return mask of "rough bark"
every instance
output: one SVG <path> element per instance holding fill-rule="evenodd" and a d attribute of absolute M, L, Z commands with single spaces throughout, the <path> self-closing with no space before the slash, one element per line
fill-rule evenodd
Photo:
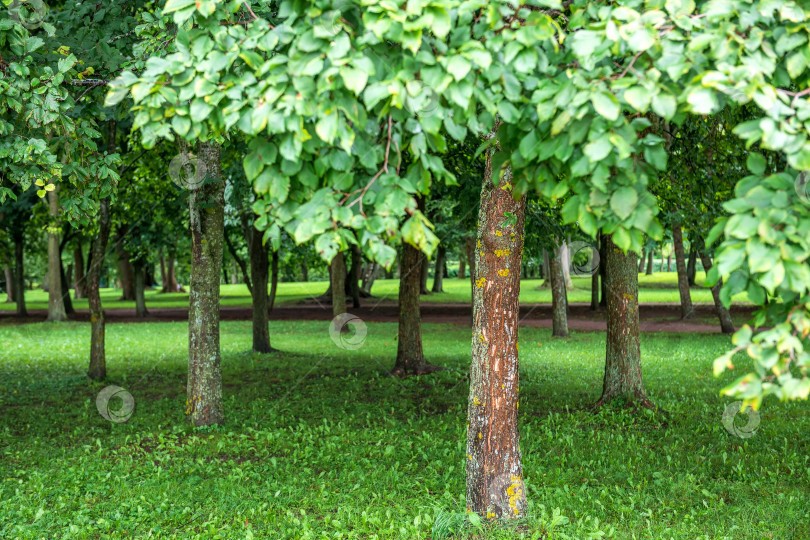
<path fill-rule="evenodd" d="M 341 331 L 340 322 L 337 317 L 347 312 L 347 308 L 345 286 L 346 270 L 344 256 L 342 252 L 337 252 L 330 265 L 330 283 L 335 330 Z"/>
<path fill-rule="evenodd" d="M 362 264 L 362 254 L 359 246 L 355 245 L 351 245 L 351 266 L 347 276 L 348 280 L 348 293 L 352 296 L 353 307 L 356 309 L 361 307 L 360 300 L 360 271 Z"/>
<path fill-rule="evenodd" d="M 91 258 L 88 267 L 86 286 L 91 325 L 91 344 L 88 377 L 94 380 L 104 380 L 106 376 L 105 333 L 105 317 L 100 297 L 100 280 L 111 227 L 109 211 L 110 201 L 109 197 L 100 200 L 98 220 L 99 230 L 97 235 L 91 244 Z M 111 132 L 115 134 L 115 124 L 112 123 Z"/>
<path fill-rule="evenodd" d="M 723 304 L 720 295 L 720 290 L 722 286 L 722 279 L 720 279 L 711 289 L 716 310 L 721 327 L 722 334 L 732 334 L 736 331 L 728 309 Z M 704 270 L 708 273 L 711 268 L 713 263 L 704 246 L 702 244 L 698 250 Z"/>
<path fill-rule="evenodd" d="M 691 288 L 696 285 L 695 278 L 696 280 L 696 269 L 697 251 L 693 241 L 690 241 L 690 247 L 688 260 L 687 265 L 687 272 L 688 284 Z"/>
<path fill-rule="evenodd" d="M 446 247 L 441 243 L 437 249 L 437 254 L 434 269 L 434 274 L 432 288 L 432 292 L 438 293 L 443 292 L 443 285 L 444 271 L 446 256 Z"/>
<path fill-rule="evenodd" d="M 221 171 L 220 146 L 212 142 L 197 142 L 197 157 L 204 165 L 207 173 L 204 184 L 189 192 L 190 227 L 192 236 L 192 253 L 189 304 L 189 363 L 187 393 L 187 413 L 195 426 L 204 426 L 223 423 L 224 417 L 221 376 L 219 299 L 220 277 L 223 253 L 224 217 L 224 184 Z M 186 174 L 194 174 L 193 170 Z"/>
<path fill-rule="evenodd" d="M 527 502 L 523 479 L 518 427 L 518 390 L 519 386 L 518 325 L 520 277 L 525 211 L 525 197 L 516 202 L 510 189 L 511 174 L 508 168 L 497 186 L 493 186 L 491 153 L 488 153 L 480 204 L 476 260 L 470 389 L 468 405 L 467 461 L 466 481 L 467 509 L 487 518 L 519 518 L 525 514 Z M 516 223 L 504 225 L 504 216 L 508 213 L 516 215 Z"/>
<path fill-rule="evenodd" d="M 84 259 L 81 243 L 77 241 L 76 246 L 73 251 L 74 269 L 74 299 L 86 298 L 86 281 Z"/>
<path fill-rule="evenodd" d="M 673 242 L 675 254 L 677 274 L 681 308 L 681 319 L 691 319 L 695 318 L 695 311 L 692 303 L 687 273 L 681 225 L 678 222 L 673 225 Z"/>
<path fill-rule="evenodd" d="M 47 320 L 51 322 L 59 322 L 67 320 L 61 284 L 62 278 L 60 270 L 61 266 L 60 255 L 61 255 L 59 238 L 60 232 L 58 213 L 59 211 L 57 190 L 48 193 L 48 203 L 50 219 L 48 229 L 48 287 L 48 293 L 49 299 Z"/>
<path fill-rule="evenodd" d="M 16 303 L 16 313 L 20 316 L 27 316 L 25 297 L 24 253 L 24 235 L 21 231 L 15 233 L 13 237 L 15 249 L 15 268 L 14 275 L 15 283 L 14 287 L 16 295 L 15 297 Z"/>
<path fill-rule="evenodd" d="M 145 301 L 146 265 L 144 261 L 138 260 L 133 262 L 134 285 L 135 293 L 136 313 L 136 317 L 146 317 L 149 315 Z"/>
<path fill-rule="evenodd" d="M 639 333 L 637 255 L 632 252 L 625 253 L 613 243 L 612 237 L 608 237 L 606 248 L 607 312 L 606 359 L 602 395 L 595 406 L 599 406 L 618 398 L 631 402 L 637 401 L 647 407 L 654 407 L 646 396 L 642 378 Z"/>
<path fill-rule="evenodd" d="M 553 327 L 552 336 L 557 337 L 569 337 L 567 321 L 567 293 L 563 268 L 564 260 L 564 242 L 555 251 L 550 263 L 550 275 L 552 298 L 552 325 Z"/>

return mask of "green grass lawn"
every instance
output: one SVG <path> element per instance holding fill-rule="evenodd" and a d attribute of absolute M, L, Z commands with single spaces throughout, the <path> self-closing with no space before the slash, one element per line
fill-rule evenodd
<path fill-rule="evenodd" d="M 639 299 L 641 303 L 678 303 L 677 275 L 673 272 L 657 273 L 652 276 L 639 275 L 640 284 Z M 278 284 L 277 305 L 288 305 L 310 300 L 323 294 L 327 290 L 328 282 L 291 282 Z M 445 292 L 423 296 L 422 301 L 428 303 L 470 303 L 470 283 L 468 279 L 444 279 Z M 159 294 L 155 289 L 146 292 L 147 308 L 186 308 L 188 304 L 188 293 Z M 541 288 L 542 280 L 536 279 L 522 280 L 520 298 L 522 303 L 551 303 L 551 293 L 549 288 Z M 221 305 L 232 307 L 247 307 L 251 305 L 250 295 L 246 285 L 221 285 Z M 388 301 L 396 303 L 398 294 L 399 280 L 376 280 L 371 291 L 374 297 L 366 302 Z M 569 303 L 590 302 L 590 277 L 573 277 L 575 289 L 569 292 Z M 121 291 L 109 288 L 102 290 L 102 303 L 107 308 L 118 308 L 135 309 L 135 301 L 120 301 Z M 711 291 L 702 286 L 705 276 L 702 272 L 697 274 L 696 286 L 690 292 L 694 303 L 713 303 Z M 27 309 L 47 309 L 48 294 L 42 290 L 26 291 Z M 74 300 L 74 308 L 87 309 L 87 299 Z M 12 311 L 16 308 L 10 303 L 0 303 L 0 311 Z M 747 294 L 741 293 L 734 297 L 734 302 L 743 303 L 747 301 Z"/>
<path fill-rule="evenodd" d="M 434 522 L 464 522 L 465 442 L 469 329 L 461 326 L 425 325 L 425 356 L 450 370 L 419 378 L 399 379 L 386 376 L 396 352 L 396 324 L 369 323 L 367 340 L 359 350 L 341 350 L 330 340 L 325 322 L 272 322 L 273 345 L 283 352 L 266 355 L 250 354 L 251 324 L 247 321 L 222 323 L 225 427 L 194 431 L 184 418 L 187 324 L 178 323 L 111 324 L 107 334 L 109 381 L 131 391 L 137 406 L 128 424 L 111 424 L 96 411 L 95 396 L 104 385 L 85 381 L 90 325 L 77 323 L 0 326 L 0 538 L 116 538 L 125 537 L 323 539 L 435 539 Z M 806 403 L 766 402 L 757 434 L 747 440 L 731 436 L 720 422 L 728 401 L 717 392 L 732 376 L 712 377 L 711 360 L 729 346 L 728 336 L 655 334 L 642 336 L 644 374 L 649 395 L 670 417 L 616 408 L 587 411 L 600 394 L 605 340 L 601 333 L 576 333 L 568 340 L 554 340 L 547 329 L 521 328 L 520 431 L 530 516 L 510 530 L 485 527 L 481 534 L 468 522 L 462 538 L 550 538 L 726 539 L 810 538 L 810 417 Z"/>

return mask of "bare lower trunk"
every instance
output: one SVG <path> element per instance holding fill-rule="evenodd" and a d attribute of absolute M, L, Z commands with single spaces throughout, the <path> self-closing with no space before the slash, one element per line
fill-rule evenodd
<path fill-rule="evenodd" d="M 345 286 L 346 270 L 344 256 L 342 252 L 337 252 L 330 265 L 330 282 L 335 330 L 341 331 L 341 327 L 340 322 L 337 317 L 347 312 L 347 306 L 345 290 Z"/>
<path fill-rule="evenodd" d="M 15 287 L 16 313 L 20 316 L 27 316 L 25 297 L 24 251 L 24 234 L 21 232 L 14 235 L 15 253 Z"/>
<path fill-rule="evenodd" d="M 489 152 L 480 203 L 474 296 L 474 316 L 468 409 L 466 492 L 467 510 L 487 518 L 518 518 L 524 516 L 527 506 L 526 491 L 522 475 L 522 461 L 519 443 L 518 418 L 519 362 L 518 357 L 518 323 L 520 278 L 525 210 L 525 196 L 516 202 L 510 188 L 511 174 L 508 169 L 498 185 L 494 186 L 492 180 L 492 158 Z M 504 224 L 504 215 L 515 215 L 514 224 Z"/>
<path fill-rule="evenodd" d="M 420 279 L 420 294 L 423 295 L 429 294 L 427 287 L 427 282 L 429 274 L 429 261 L 428 257 L 424 254 L 420 252 L 420 271 L 419 275 Z"/>
<path fill-rule="evenodd" d="M 379 268 L 379 264 L 375 262 L 371 262 L 368 266 L 368 268 L 364 275 L 361 291 L 364 295 L 369 296 L 371 295 L 371 289 L 376 278 L 376 275 Z"/>
<path fill-rule="evenodd" d="M 423 353 L 421 331 L 420 288 L 422 261 L 423 254 L 416 248 L 408 244 L 403 244 L 400 274 L 398 332 L 397 355 L 393 373 L 402 376 L 409 374 L 420 374 L 432 371 L 433 367 L 426 363 Z"/>
<path fill-rule="evenodd" d="M 671 266 L 672 258 L 672 254 L 670 253 L 667 257 L 667 272 L 671 272 Z"/>
<path fill-rule="evenodd" d="M 647 252 L 647 250 L 642 250 L 641 254 L 639 258 L 638 273 L 640 273 L 644 271 L 645 263 Z"/>
<path fill-rule="evenodd" d="M 70 278 L 66 275 L 60 254 L 59 261 L 60 281 L 60 285 L 62 293 L 62 298 L 66 315 L 72 315 L 76 313 L 71 300 L 69 282 L 70 284 Z"/>
<path fill-rule="evenodd" d="M 464 256 L 460 256 L 459 259 L 459 263 L 458 278 L 461 279 L 465 279 L 466 277 L 466 261 Z"/>
<path fill-rule="evenodd" d="M 73 251 L 74 269 L 74 298 L 77 299 L 86 298 L 86 281 L 84 260 L 81 243 L 77 241 L 77 244 Z"/>
<path fill-rule="evenodd" d="M 440 244 L 437 250 L 437 255 L 434 267 L 434 275 L 432 287 L 432 292 L 438 293 L 443 292 L 443 287 L 444 269 L 446 257 L 446 247 L 442 244 Z"/>
<path fill-rule="evenodd" d="M 58 196 L 56 190 L 48 192 L 48 201 L 50 220 L 47 237 L 48 237 L 48 268 L 49 292 L 48 315 L 47 320 L 53 322 L 59 322 L 67 320 L 61 284 L 62 278 L 60 270 L 61 266 L 60 255 L 61 255 L 59 241 Z"/>
<path fill-rule="evenodd" d="M 309 281 L 308 276 L 308 269 L 306 263 L 301 263 L 300 267 L 301 269 L 301 281 L 303 282 L 307 282 Z"/>
<path fill-rule="evenodd" d="M 696 268 L 697 252 L 694 241 L 690 241 L 690 247 L 688 260 L 687 265 L 687 271 L 688 285 L 693 288 L 696 284 L 695 280 L 696 278 Z"/>
<path fill-rule="evenodd" d="M 543 249 L 543 264 L 545 276 L 545 279 L 542 285 L 542 288 L 551 288 L 552 268 L 551 259 L 549 255 L 548 250 Z"/>
<path fill-rule="evenodd" d="M 613 243 L 612 237 L 608 237 L 606 249 L 607 296 L 607 319 L 606 360 L 602 395 L 595 406 L 607 403 L 616 398 L 632 401 L 638 401 L 644 406 L 653 407 L 652 403 L 647 399 L 643 383 L 641 367 L 639 329 L 637 255 L 632 252 L 625 253 Z"/>
<path fill-rule="evenodd" d="M 4 269 L 6 285 L 7 303 L 12 303 L 15 301 L 14 284 L 14 273 L 11 267 L 7 266 Z"/>
<path fill-rule="evenodd" d="M 145 298 L 146 266 L 144 262 L 140 261 L 136 261 L 133 266 L 136 311 L 136 317 L 144 318 L 149 315 L 148 311 L 146 307 Z"/>
<path fill-rule="evenodd" d="M 688 280 L 683 242 L 681 225 L 677 223 L 673 225 L 673 240 L 676 262 L 676 266 L 681 307 L 681 319 L 691 319 L 695 318 L 695 313 L 691 298 Z"/>
<path fill-rule="evenodd" d="M 653 275 L 654 271 L 654 265 L 655 249 L 651 249 L 649 252 L 647 263 L 646 275 Z"/>
<path fill-rule="evenodd" d="M 268 285 L 269 267 L 269 251 L 267 246 L 262 243 L 263 235 L 255 226 L 246 219 L 244 225 L 250 261 L 250 279 L 245 281 L 249 284 L 252 297 L 252 319 L 253 341 L 252 351 L 260 353 L 268 353 L 272 351 L 269 332 L 268 314 L 269 310 Z"/>
<path fill-rule="evenodd" d="M 189 364 L 187 390 L 187 413 L 195 426 L 205 426 L 222 423 L 224 419 L 221 372 L 219 299 L 220 279 L 223 254 L 224 218 L 224 183 L 222 177 L 219 145 L 212 142 L 197 142 L 197 157 L 204 165 L 207 172 L 204 184 L 189 193 L 190 226 L 192 237 L 192 253 L 189 301 Z M 194 170 L 186 173 L 192 175 Z"/>
<path fill-rule="evenodd" d="M 271 288 L 269 298 L 269 310 L 272 311 L 274 307 L 277 291 L 279 276 L 279 255 L 278 251 L 273 251 L 271 257 Z"/>
<path fill-rule="evenodd" d="M 124 238 L 124 232 L 125 228 L 117 229 L 117 233 L 115 243 L 117 259 L 118 273 L 122 291 L 122 295 L 120 300 L 131 301 L 135 300 L 134 271 L 130 259 L 130 255 L 123 246 Z"/>
<path fill-rule="evenodd" d="M 100 201 L 99 207 L 98 224 L 99 228 L 97 236 L 91 243 L 91 257 L 87 272 L 86 289 L 88 301 L 91 325 L 91 339 L 90 358 L 88 372 L 88 378 L 95 380 L 104 380 L 106 376 L 105 335 L 105 317 L 100 297 L 100 280 L 111 227 L 109 211 L 110 205 L 110 198 L 105 198 Z M 115 128 L 113 123 L 113 134 Z"/>
<path fill-rule="evenodd" d="M 720 290 L 722 286 L 722 278 L 711 289 L 716 310 L 721 327 L 722 334 L 732 334 L 736 331 L 728 309 L 723 304 L 720 295 Z M 712 261 L 702 244 L 699 250 L 699 253 L 704 270 L 708 273 L 712 266 Z"/>
<path fill-rule="evenodd" d="M 571 255 L 569 246 L 567 242 L 563 242 L 559 249 L 559 256 L 564 279 L 564 283 L 567 290 L 573 289 L 573 283 L 570 272 L 571 264 Z"/>
<path fill-rule="evenodd" d="M 348 285 L 348 291 L 352 298 L 353 306 L 356 309 L 361 307 L 360 300 L 360 269 L 362 265 L 362 254 L 358 245 L 351 245 L 351 267 L 347 276 L 349 280 Z"/>
<path fill-rule="evenodd" d="M 564 244 L 561 244 L 555 251 L 553 257 L 550 262 L 551 267 L 550 275 L 552 298 L 552 321 L 553 329 L 552 336 L 557 337 L 569 337 L 567 321 L 567 294 L 563 269 L 564 259 Z"/>

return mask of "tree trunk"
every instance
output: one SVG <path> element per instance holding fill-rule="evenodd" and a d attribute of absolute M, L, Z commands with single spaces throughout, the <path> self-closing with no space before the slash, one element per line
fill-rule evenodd
<path fill-rule="evenodd" d="M 62 298 L 66 315 L 72 315 L 76 313 L 71 300 L 69 284 L 70 280 L 66 274 L 64 268 L 61 258 L 61 254 L 60 253 L 59 261 L 60 283 L 60 288 L 63 293 Z"/>
<path fill-rule="evenodd" d="M 81 243 L 77 241 L 77 244 L 73 251 L 74 269 L 74 298 L 77 299 L 86 298 L 86 281 L 84 260 Z"/>
<path fill-rule="evenodd" d="M 694 241 L 690 241 L 690 248 L 687 266 L 687 272 L 688 284 L 691 288 L 696 285 L 695 278 L 696 280 L 696 268 L 697 252 Z"/>
<path fill-rule="evenodd" d="M 402 252 L 400 272 L 398 330 L 397 357 L 393 371 L 395 375 L 404 376 L 408 374 L 423 374 L 436 370 L 424 360 L 421 331 L 420 290 L 421 274 L 423 254 L 415 247 L 404 242 Z"/>
<path fill-rule="evenodd" d="M 465 256 L 461 256 L 459 257 L 459 261 L 458 278 L 461 279 L 465 279 L 466 277 L 466 263 Z"/>
<path fill-rule="evenodd" d="M 465 241 L 465 248 L 469 273 L 469 277 L 471 285 L 471 295 L 474 291 L 475 287 L 475 245 L 476 239 L 468 236 Z"/>
<path fill-rule="evenodd" d="M 437 255 L 434 267 L 434 275 L 432 287 L 432 292 L 438 293 L 443 292 L 443 287 L 444 269 L 446 257 L 446 247 L 442 244 L 440 244 L 437 250 Z"/>
<path fill-rule="evenodd" d="M 643 383 L 641 367 L 639 329 L 637 255 L 632 252 L 625 253 L 613 243 L 612 237 L 608 237 L 606 249 L 607 304 L 606 360 L 602 395 L 595 406 L 600 406 L 616 398 L 639 402 L 646 407 L 655 408 L 647 398 Z"/>
<path fill-rule="evenodd" d="M 362 254 L 358 245 L 351 245 L 351 267 L 347 276 L 349 280 L 348 287 L 348 291 L 352 298 L 354 308 L 356 309 L 361 307 L 360 300 L 360 271 L 362 264 Z"/>
<path fill-rule="evenodd" d="M 681 319 L 691 319 L 695 318 L 695 313 L 691 298 L 688 280 L 683 242 L 681 225 L 677 223 L 673 225 L 673 240 L 676 262 L 676 266 L 681 307 Z"/>
<path fill-rule="evenodd" d="M 369 296 L 371 295 L 371 289 L 377 273 L 379 266 L 379 264 L 375 262 L 371 262 L 368 266 L 368 268 L 364 275 L 363 283 L 361 289 L 361 291 L 364 295 Z"/>
<path fill-rule="evenodd" d="M 672 253 L 670 253 L 667 257 L 667 272 L 671 272 Z"/>
<path fill-rule="evenodd" d="M 647 253 L 647 250 L 644 249 L 643 248 L 639 258 L 638 273 L 640 273 L 644 271 L 645 262 Z"/>
<path fill-rule="evenodd" d="M 567 293 L 563 268 L 565 252 L 565 244 L 561 243 L 555 251 L 553 257 L 550 262 L 550 275 L 552 298 L 552 321 L 553 329 L 552 336 L 557 337 L 569 337 L 567 321 Z"/>
<path fill-rule="evenodd" d="M 573 289 L 573 283 L 570 272 L 571 264 L 571 255 L 569 246 L 567 242 L 563 242 L 559 248 L 559 256 L 561 264 L 561 269 L 563 274 L 565 287 L 569 290 Z"/>
<path fill-rule="evenodd" d="M 20 316 L 26 316 L 27 312 L 25 300 L 25 286 L 24 263 L 24 233 L 21 231 L 13 235 L 15 247 L 15 283 L 14 287 L 16 303 L 16 313 Z"/>
<path fill-rule="evenodd" d="M 654 248 L 650 250 L 649 249 L 649 253 L 647 263 L 646 275 L 653 275 L 654 271 L 654 264 L 655 250 Z"/>
<path fill-rule="evenodd" d="M 219 304 L 220 277 L 223 255 L 224 217 L 224 184 L 222 176 L 219 145 L 213 142 L 197 142 L 197 156 L 205 168 L 206 178 L 203 184 L 189 193 L 190 226 L 192 237 L 192 253 L 189 304 L 189 364 L 187 390 L 187 411 L 194 426 L 205 426 L 222 423 L 224 419 L 223 407 L 219 327 L 220 323 Z M 187 154 L 183 144 L 180 152 Z M 186 168 L 192 167 L 190 163 L 185 163 Z M 185 174 L 196 174 L 193 170 Z"/>
<path fill-rule="evenodd" d="M 307 266 L 305 262 L 302 262 L 300 266 L 302 278 L 301 279 L 302 282 L 307 282 L 309 281 L 308 276 L 308 270 Z"/>
<path fill-rule="evenodd" d="M 6 282 L 7 303 L 12 303 L 15 301 L 14 284 L 14 273 L 12 268 L 7 265 L 4 269 L 5 278 Z"/>
<path fill-rule="evenodd" d="M 99 230 L 97 236 L 91 243 L 90 261 L 88 267 L 86 286 L 91 325 L 91 342 L 88 378 L 99 381 L 106 379 L 105 330 L 105 317 L 100 297 L 100 280 L 111 227 L 109 211 L 110 205 L 110 200 L 108 196 L 100 201 L 98 218 Z M 115 134 L 115 121 L 110 121 L 112 134 Z M 112 147 L 116 148 L 113 142 Z"/>
<path fill-rule="evenodd" d="M 720 297 L 720 290 L 722 286 L 722 279 L 720 279 L 711 289 L 716 310 L 720 322 L 722 334 L 732 334 L 736 331 L 729 312 L 723 304 Z M 712 266 L 712 261 L 700 239 L 701 244 L 698 250 L 704 270 L 708 273 Z"/>
<path fill-rule="evenodd" d="M 607 236 L 600 230 L 599 234 L 600 260 L 599 270 L 600 282 L 600 299 L 599 304 L 600 308 L 606 308 L 607 304 L 607 286 L 606 273 L 607 265 L 606 263 L 607 259 L 606 255 L 607 245 Z"/>
<path fill-rule="evenodd" d="M 468 510 L 488 518 L 519 518 L 525 514 L 527 502 L 523 478 L 518 426 L 518 391 L 519 385 L 518 330 L 520 277 L 525 211 L 525 196 L 516 202 L 510 189 L 511 173 L 508 168 L 497 186 L 492 185 L 492 153 L 488 152 L 479 213 L 478 238 L 474 294 L 474 316 L 468 409 L 466 490 Z M 515 215 L 515 223 L 504 225 L 504 215 Z"/>
<path fill-rule="evenodd" d="M 278 251 L 273 251 L 271 257 L 272 260 L 271 265 L 271 287 L 269 299 L 269 310 L 272 311 L 274 307 L 277 291 L 279 276 L 279 255 Z"/>
<path fill-rule="evenodd" d="M 136 317 L 143 318 L 147 317 L 149 314 L 145 302 L 146 266 L 145 262 L 137 259 L 133 264 L 133 273 L 135 294 L 136 312 Z"/>
<path fill-rule="evenodd" d="M 598 311 L 599 309 L 600 278 L 600 273 L 597 267 L 597 271 L 593 272 L 592 276 L 591 287 L 591 300 L 590 307 L 591 311 Z M 599 239 L 597 236 L 596 245 L 599 245 Z"/>
<path fill-rule="evenodd" d="M 339 321 L 337 317 L 347 312 L 345 285 L 346 270 L 343 252 L 338 251 L 332 261 L 330 267 L 330 284 L 332 300 L 334 327 L 336 331 L 342 331 Z"/>
<path fill-rule="evenodd" d="M 427 287 L 427 283 L 429 272 L 429 260 L 426 254 L 420 252 L 420 269 L 419 273 L 420 281 L 420 295 L 424 295 L 429 294 Z"/>
<path fill-rule="evenodd" d="M 48 202 L 50 219 L 48 230 L 48 278 L 49 292 L 48 315 L 47 320 L 53 322 L 59 322 L 67 320 L 61 285 L 62 276 L 60 271 L 61 263 L 60 259 L 59 230 L 59 221 L 58 217 L 59 207 L 57 191 L 55 190 L 48 193 Z"/>
<path fill-rule="evenodd" d="M 124 227 L 117 229 L 115 245 L 116 249 L 118 273 L 122 291 L 122 295 L 120 300 L 129 301 L 135 300 L 134 273 L 130 259 L 130 255 L 123 246 L 124 235 Z"/>
<path fill-rule="evenodd" d="M 256 229 L 255 224 L 245 218 L 243 225 L 245 235 L 248 246 L 248 252 L 250 259 L 250 277 L 245 281 L 249 286 L 252 297 L 252 318 L 253 340 L 252 351 L 260 353 L 268 353 L 272 351 L 269 332 L 269 306 L 268 287 L 269 265 L 269 250 L 267 245 L 263 244 L 263 233 Z"/>

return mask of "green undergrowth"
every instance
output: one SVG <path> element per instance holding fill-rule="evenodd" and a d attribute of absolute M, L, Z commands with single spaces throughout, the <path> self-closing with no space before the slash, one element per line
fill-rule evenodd
<path fill-rule="evenodd" d="M 729 346 L 728 338 L 720 335 L 655 334 L 642 336 L 644 375 L 649 396 L 666 414 L 613 405 L 594 412 L 588 407 L 600 397 L 605 337 L 598 333 L 577 333 L 565 340 L 551 339 L 549 329 L 521 328 L 520 442 L 529 503 L 526 519 L 504 526 L 468 518 L 465 512 L 465 437 L 470 331 L 464 326 L 424 325 L 424 345 L 429 361 L 449 369 L 428 376 L 403 379 L 388 377 L 396 350 L 396 324 L 369 323 L 367 339 L 358 350 L 342 350 L 330 339 L 325 322 L 271 322 L 272 344 L 282 352 L 265 355 L 250 354 L 250 322 L 226 322 L 222 324 L 223 379 L 227 424 L 213 429 L 191 429 L 184 416 L 187 326 L 180 323 L 109 324 L 107 338 L 109 380 L 103 384 L 84 379 L 90 326 L 76 323 L 0 326 L 0 538 L 118 538 L 122 537 L 322 539 L 562 538 L 715 539 L 810 538 L 810 417 L 806 403 L 766 402 L 754 437 L 737 438 L 726 431 L 720 419 L 730 400 L 719 397 L 718 390 L 734 376 L 712 377 L 711 361 Z M 137 405 L 128 423 L 115 424 L 103 419 L 96 408 L 96 394 L 108 383 L 130 391 Z"/>

